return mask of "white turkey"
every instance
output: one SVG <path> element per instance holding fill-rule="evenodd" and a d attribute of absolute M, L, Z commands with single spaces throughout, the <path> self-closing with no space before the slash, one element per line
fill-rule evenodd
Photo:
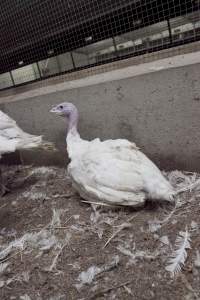
<path fill-rule="evenodd" d="M 43 141 L 42 136 L 37 136 L 29 134 L 20 129 L 14 120 L 7 115 L 1 111 L 0 112 L 0 158 L 1 158 L 3 154 L 14 152 L 17 150 L 26 149 L 40 148 L 49 150 L 54 148 L 53 144 L 46 142 Z M 8 189 L 7 188 L 3 183 L 2 173 L 0 168 L 0 192 L 3 196 Z"/>
<path fill-rule="evenodd" d="M 91 141 L 82 140 L 77 130 L 78 118 L 78 112 L 76 107 L 71 103 L 62 103 L 52 108 L 51 112 L 66 118 L 68 122 L 68 127 L 66 140 L 68 153 L 70 160 L 68 167 L 68 171 L 75 189 L 79 192 L 80 196 L 89 202 L 104 203 L 112 205 L 120 205 L 136 207 L 144 205 L 146 199 L 174 201 L 175 192 L 173 188 L 154 163 L 150 160 L 139 150 L 135 144 L 124 139 L 100 141 L 98 138 Z"/>

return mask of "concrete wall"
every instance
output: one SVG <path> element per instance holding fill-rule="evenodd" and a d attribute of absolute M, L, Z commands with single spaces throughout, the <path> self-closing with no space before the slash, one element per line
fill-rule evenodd
<path fill-rule="evenodd" d="M 126 138 L 133 141 L 152 159 L 161 167 L 167 169 L 184 169 L 194 171 L 200 171 L 200 132 L 199 128 L 200 122 L 200 64 L 199 64 L 159 71 L 152 73 L 130 78 L 103 83 L 69 90 L 62 91 L 8 103 L 1 104 L 0 108 L 14 118 L 23 129 L 36 134 L 44 134 L 47 139 L 54 141 L 61 151 L 58 155 L 52 157 L 52 163 L 62 163 L 66 160 L 65 143 L 66 125 L 63 119 L 52 115 L 48 112 L 52 105 L 65 101 L 70 101 L 77 105 L 80 112 L 80 118 L 79 129 L 83 138 L 88 139 L 99 137 L 103 139 L 114 138 Z"/>

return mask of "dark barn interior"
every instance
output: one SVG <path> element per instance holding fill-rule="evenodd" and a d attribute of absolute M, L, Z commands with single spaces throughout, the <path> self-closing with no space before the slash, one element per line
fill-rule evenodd
<path fill-rule="evenodd" d="M 0 49 L 0 74 L 20 67 L 19 61 L 23 61 L 23 65 L 27 65 L 37 61 L 69 51 L 89 44 L 144 27 L 149 25 L 193 12 L 199 9 L 198 1 L 191 0 L 187 1 L 161 0 L 144 0 L 140 1 L 136 0 L 75 0 L 70 0 L 66 1 L 62 0 L 52 0 L 42 1 L 38 0 L 30 1 L 18 1 L 9 0 L 1 2 L 0 33 L 0 38 L 1 42 Z"/>

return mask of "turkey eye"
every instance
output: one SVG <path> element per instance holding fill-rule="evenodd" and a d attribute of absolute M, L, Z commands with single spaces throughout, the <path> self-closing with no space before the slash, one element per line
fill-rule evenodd
<path fill-rule="evenodd" d="M 63 106 L 61 104 L 60 109 L 63 109 Z"/>

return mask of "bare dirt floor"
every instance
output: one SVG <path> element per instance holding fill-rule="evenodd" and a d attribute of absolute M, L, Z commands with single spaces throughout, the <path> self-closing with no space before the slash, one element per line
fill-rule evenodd
<path fill-rule="evenodd" d="M 193 185 L 192 191 L 188 191 L 181 194 L 176 199 L 176 205 L 164 203 L 147 203 L 144 208 L 136 210 L 125 208 L 113 208 L 105 206 L 90 205 L 83 203 L 72 187 L 65 169 L 50 167 L 13 166 L 3 168 L 4 177 L 8 182 L 11 192 L 0 199 L 0 300 L 62 300 L 129 299 L 148 300 L 152 299 L 179 300 L 187 300 L 200 299 L 200 204 L 200 185 L 198 181 L 199 175 L 191 173 L 184 173 L 176 171 L 165 174 L 176 188 L 181 188 L 189 184 Z"/>

